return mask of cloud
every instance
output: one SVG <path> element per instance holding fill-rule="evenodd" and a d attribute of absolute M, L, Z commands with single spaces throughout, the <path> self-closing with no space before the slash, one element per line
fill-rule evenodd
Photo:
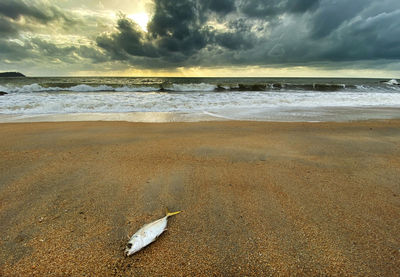
<path fill-rule="evenodd" d="M 69 8 L 80 1 L 31 0 L 0 0 L 0 58 L 12 61 L 27 61 L 34 63 L 42 59 L 49 63 L 70 65 L 82 63 L 88 68 L 100 63 L 145 69 L 160 68 L 234 66 L 293 66 L 302 65 L 334 68 L 336 64 L 348 63 L 375 66 L 392 65 L 400 61 L 400 2 L 396 0 L 334 0 L 222 0 L 218 1 L 208 0 L 153 0 L 151 16 L 146 33 L 133 21 L 122 13 L 116 18 L 111 17 L 108 10 L 101 10 L 97 2 L 89 4 L 96 10 L 74 9 Z M 110 2 L 102 1 L 107 6 L 116 6 Z"/>
<path fill-rule="evenodd" d="M 19 19 L 22 17 L 26 17 L 37 20 L 42 23 L 46 23 L 55 20 L 63 20 L 71 22 L 71 18 L 63 13 L 57 6 L 51 5 L 46 2 L 41 1 L 37 0 L 26 1 L 22 0 L 1 0 L 0 5 L 0 14 L 7 18 L 15 20 Z"/>
<path fill-rule="evenodd" d="M 34 61 L 44 67 L 50 64 L 62 64 L 64 67 L 72 64 L 78 64 L 82 65 L 87 64 L 95 64 L 103 62 L 108 62 L 110 59 L 94 46 L 89 46 L 83 45 L 79 46 L 67 45 L 58 45 L 52 42 L 44 40 L 38 37 L 33 37 L 33 38 L 22 40 L 10 40 L 0 39 L 0 60 L 7 60 L 10 62 L 21 62 Z"/>
<path fill-rule="evenodd" d="M 204 0 L 205 5 L 204 3 L 205 8 L 211 11 L 215 12 L 219 14 L 225 15 L 229 13 L 233 12 L 236 10 L 235 1 L 233 0 L 221 0 L 217 1 L 213 0 Z"/>
<path fill-rule="evenodd" d="M 0 35 L 3 37 L 7 37 L 15 34 L 18 33 L 18 28 L 8 20 L 5 18 L 1 16 L 0 17 Z"/>
<path fill-rule="evenodd" d="M 212 35 L 209 26 L 205 25 L 206 20 L 202 8 L 196 5 L 197 1 L 187 0 L 182 0 L 178 2 L 172 1 L 156 0 L 154 15 L 151 21 L 148 25 L 148 33 L 143 32 L 135 22 L 123 15 L 120 15 L 116 27 L 116 32 L 109 34 L 104 34 L 96 38 L 97 45 L 105 50 L 114 58 L 120 60 L 126 59 L 138 61 L 133 57 L 145 57 L 149 58 L 148 63 L 164 64 L 166 67 L 168 63 L 176 65 L 185 61 L 191 56 L 208 45 L 212 39 Z"/>
<path fill-rule="evenodd" d="M 238 5 L 241 12 L 250 17 L 256 17 L 263 18 L 274 17 L 278 15 L 283 13 L 285 4 L 286 1 L 274 0 L 269 1 L 257 0 L 241 0 Z"/>
<path fill-rule="evenodd" d="M 18 0 L 0 0 L 0 33 L 2 37 L 17 38 L 22 33 L 30 33 L 47 32 L 49 35 L 51 30 L 56 33 L 64 32 L 70 29 L 75 29 L 76 25 L 81 22 L 69 12 L 63 11 L 58 7 L 46 1 L 34 0 L 30 1 Z"/>
<path fill-rule="evenodd" d="M 170 67 L 185 65 L 190 61 L 197 65 L 203 62 L 197 58 L 208 48 L 223 48 L 227 50 L 235 50 L 251 48 L 256 39 L 251 30 L 251 26 L 244 23 L 245 19 L 233 19 L 226 22 L 226 29 L 217 31 L 208 21 L 212 19 L 215 20 L 215 14 L 219 16 L 236 12 L 235 2 L 230 0 L 218 2 L 210 1 L 182 0 L 178 2 L 161 0 L 154 0 L 154 14 L 147 27 L 149 33 L 144 33 L 133 21 L 121 15 L 117 23 L 116 32 L 102 35 L 97 38 L 97 45 L 105 50 L 113 57 L 120 60 L 128 60 L 140 66 L 149 67 L 157 66 Z M 140 57 L 150 58 L 147 62 Z"/>
<path fill-rule="evenodd" d="M 122 16 L 118 21 L 117 26 L 118 32 L 111 34 L 110 36 L 104 35 L 97 38 L 97 44 L 101 47 L 113 54 L 116 59 L 124 59 L 128 55 L 136 56 L 153 57 L 158 57 L 157 50 L 150 44 L 143 40 L 145 35 L 141 30 L 139 26 L 131 20 L 123 16 Z M 116 49 L 120 49 L 122 51 L 116 51 Z"/>
<path fill-rule="evenodd" d="M 0 40 L 0 60 L 6 60 L 19 61 L 23 60 L 27 58 L 31 58 L 33 57 L 32 50 L 32 45 L 29 43 L 25 44 L 16 42 L 17 41 L 12 41 L 1 39 Z"/>
<path fill-rule="evenodd" d="M 303 13 L 313 9 L 319 4 L 320 0 L 294 0 L 296 1 L 288 0 L 271 0 L 267 1 L 263 0 L 239 0 L 238 3 L 239 10 L 246 15 L 251 17 L 266 18 L 272 18 L 276 17 L 285 13 Z"/>
<path fill-rule="evenodd" d="M 325 1 L 323 6 L 315 14 L 312 19 L 312 37 L 317 38 L 322 38 L 328 36 L 332 32 L 337 29 L 340 25 L 353 18 L 361 12 L 366 7 L 365 0 L 354 0 L 350 1 Z"/>
<path fill-rule="evenodd" d="M 400 10 L 396 10 L 391 12 L 386 12 L 370 17 L 356 20 L 344 24 L 333 33 L 327 40 L 331 43 L 325 47 L 326 50 L 323 56 L 333 61 L 367 60 L 382 59 L 400 59 L 400 20 Z"/>
<path fill-rule="evenodd" d="M 202 11 L 199 7 L 199 2 L 188 0 L 175 1 L 155 0 L 155 13 L 152 19 L 148 25 L 149 37 L 156 45 L 165 56 L 173 52 L 179 52 L 185 55 L 189 55 L 202 48 L 207 44 L 208 36 L 208 30 L 204 24 L 206 20 Z"/>
<path fill-rule="evenodd" d="M 99 30 L 105 30 L 108 18 L 101 17 L 101 13 L 87 12 L 80 10 L 74 12 L 63 10 L 52 2 L 48 1 L 35 0 L 31 1 L 17 0 L 0 0 L 0 60 L 12 62 L 24 61 L 27 63 L 60 63 L 71 64 L 84 61 L 92 63 L 107 62 L 109 59 L 95 44 L 91 37 L 97 37 Z"/>
<path fill-rule="evenodd" d="M 290 1 L 291 0 L 287 1 L 286 8 L 289 12 L 296 13 L 303 13 L 307 11 L 311 11 L 317 8 L 321 0 L 302 0 Z"/>

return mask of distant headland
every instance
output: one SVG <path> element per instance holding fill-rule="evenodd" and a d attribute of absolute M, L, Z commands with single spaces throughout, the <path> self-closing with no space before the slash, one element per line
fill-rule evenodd
<path fill-rule="evenodd" d="M 0 77 L 27 77 L 24 74 L 17 72 L 0 72 Z"/>

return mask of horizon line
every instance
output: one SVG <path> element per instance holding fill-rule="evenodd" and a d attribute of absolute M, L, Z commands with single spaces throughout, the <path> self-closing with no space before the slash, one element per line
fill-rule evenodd
<path fill-rule="evenodd" d="M 228 79 L 237 78 L 277 78 L 288 79 L 293 78 L 293 79 L 297 78 L 310 79 L 336 79 L 334 78 L 341 79 L 400 79 L 400 77 L 381 77 L 383 76 L 371 77 L 337 76 L 303 76 L 150 76 L 152 75 L 146 76 L 132 76 L 122 75 L 118 76 L 106 75 L 25 75 L 25 77 L 0 77 L 1 78 L 191 78 L 195 79 L 210 78 L 224 78 Z"/>

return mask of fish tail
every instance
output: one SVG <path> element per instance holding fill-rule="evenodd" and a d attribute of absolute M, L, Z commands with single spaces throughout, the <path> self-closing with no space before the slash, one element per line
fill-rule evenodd
<path fill-rule="evenodd" d="M 169 217 L 180 213 L 183 211 L 169 212 L 168 208 L 166 208 L 166 209 L 166 216 Z"/>

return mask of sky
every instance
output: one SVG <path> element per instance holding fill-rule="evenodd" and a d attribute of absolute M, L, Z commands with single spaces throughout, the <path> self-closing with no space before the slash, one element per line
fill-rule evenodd
<path fill-rule="evenodd" d="M 400 78 L 400 0 L 152 0 L 0 0 L 0 71 L 18 71 L 31 76 L 199 76 L 310 77 L 377 77 Z"/>

